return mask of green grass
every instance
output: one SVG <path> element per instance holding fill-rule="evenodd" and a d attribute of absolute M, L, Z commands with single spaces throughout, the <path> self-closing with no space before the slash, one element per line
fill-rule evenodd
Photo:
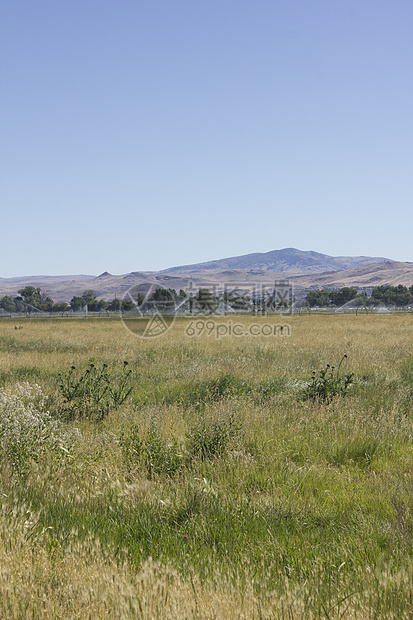
<path fill-rule="evenodd" d="M 133 376 L 132 391 L 121 405 L 111 407 L 100 421 L 83 417 L 59 423 L 63 447 L 27 459 L 27 466 L 17 470 L 7 453 L 1 453 L 4 532 L 10 515 L 21 505 L 30 512 L 18 518 L 34 523 L 24 545 L 39 545 L 51 562 L 65 557 L 67 562 L 94 540 L 107 562 L 138 572 L 151 557 L 163 575 L 172 566 L 188 586 L 195 617 L 209 617 L 200 604 L 218 590 L 233 599 L 234 610 L 244 608 L 245 617 L 324 618 L 410 618 L 412 614 L 413 455 L 412 336 L 410 316 L 304 316 L 291 318 L 290 338 L 213 340 L 185 338 L 183 319 L 162 339 L 148 342 L 136 340 L 115 320 L 55 321 L 23 320 L 17 335 L 11 334 L 11 326 L 0 322 L 0 342 L 13 343 L 14 349 L 2 349 L 0 376 L 6 388 L 24 380 L 41 385 L 52 418 L 59 421 L 64 403 L 56 381 L 74 365 L 80 377 L 93 359 L 113 370 L 126 359 Z M 346 352 L 341 374 L 354 373 L 354 383 L 343 393 L 327 399 L 302 399 L 303 391 L 313 375 L 328 364 L 337 366 Z M 52 575 L 48 568 L 46 582 L 50 586 Z M 169 597 L 178 595 L 170 584 Z"/>

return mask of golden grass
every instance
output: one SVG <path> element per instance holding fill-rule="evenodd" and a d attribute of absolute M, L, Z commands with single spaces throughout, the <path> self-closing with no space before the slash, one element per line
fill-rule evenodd
<path fill-rule="evenodd" d="M 287 317 L 216 317 L 216 323 L 239 322 L 247 328 L 252 324 L 289 324 L 292 336 L 224 337 L 217 339 L 213 336 L 187 337 L 184 333 L 190 319 L 178 319 L 165 335 L 157 339 L 141 339 L 132 335 L 118 319 L 41 320 L 37 319 L 19 320 L 22 329 L 14 329 L 14 323 L 5 319 L 0 322 L 0 338 L 12 339 L 15 346 L 0 341 L 0 371 L 23 367 L 53 370 L 67 369 L 72 364 L 85 364 L 93 357 L 110 361 L 127 359 L 146 363 L 142 373 L 153 371 L 151 360 L 156 359 L 156 371 L 169 372 L 169 376 L 178 377 L 188 373 L 214 373 L 221 371 L 264 376 L 277 371 L 296 375 L 297 371 L 305 373 L 321 364 L 338 362 L 344 353 L 349 354 L 348 367 L 360 373 L 377 369 L 388 372 L 395 369 L 394 364 L 412 351 L 413 338 L 412 329 L 413 315 L 307 315 Z M 172 357 L 176 363 L 171 366 Z"/>
<path fill-rule="evenodd" d="M 16 326 L 8 320 L 0 320 L 0 380 L 6 387 L 22 380 L 35 380 L 58 406 L 57 376 L 74 365 L 85 369 L 91 358 L 113 365 L 127 359 L 137 376 L 131 402 L 112 413 L 97 427 L 86 421 L 75 421 L 82 435 L 68 459 L 34 462 L 25 480 L 18 479 L 4 463 L 2 483 L 3 503 L 0 515 L 0 618 L 295 618 L 412 618 L 412 557 L 413 505 L 410 500 L 413 476 L 413 402 L 409 386 L 401 381 L 401 369 L 413 352 L 413 315 L 297 315 L 290 317 L 219 317 L 216 323 L 239 322 L 248 329 L 251 324 L 290 324 L 291 335 L 271 337 L 188 337 L 184 334 L 190 319 L 177 319 L 169 332 L 157 340 L 136 339 L 117 319 L 21 320 Z M 181 528 L 172 518 L 171 553 L 156 561 L 119 556 L 95 535 L 81 538 L 76 531 L 54 533 L 44 521 L 43 500 L 51 512 L 61 499 L 70 510 L 89 512 L 115 497 L 121 507 L 152 506 L 163 519 L 186 512 L 190 496 L 200 499 L 202 510 L 189 516 Z M 150 479 L 140 463 L 131 468 L 124 462 L 118 436 L 136 423 L 144 435 L 153 420 L 165 442 L 173 438 L 180 444 L 201 415 L 211 420 L 235 415 L 242 429 L 223 459 L 193 462 L 181 477 L 154 476 Z M 291 382 L 308 379 L 313 371 L 331 364 L 336 366 L 347 353 L 341 372 L 354 372 L 359 383 L 351 397 L 326 404 L 299 401 L 295 387 L 261 397 L 253 390 L 276 378 Z M 246 566 L 224 564 L 231 551 L 231 537 L 206 548 L 218 535 L 202 512 L 213 515 L 214 500 L 221 512 L 230 511 L 232 522 L 249 531 L 243 511 L 258 519 L 280 513 L 267 527 L 236 543 Z M 197 403 L 182 404 L 178 396 L 225 374 L 250 383 L 253 393 Z M 311 569 L 323 579 L 328 568 L 336 581 L 343 574 L 342 594 L 326 602 L 326 585 L 311 581 Z M 275 588 L 265 588 L 265 571 L 259 570 L 264 583 L 257 584 L 252 575 L 262 560 L 286 579 Z M 208 577 L 198 569 L 198 554 L 204 553 L 213 566 Z M 301 551 L 305 557 L 302 567 L 293 554 Z M 293 546 L 285 523 L 291 523 Z M 329 522 L 336 533 L 330 539 Z M 187 530 L 195 540 L 186 542 Z"/>

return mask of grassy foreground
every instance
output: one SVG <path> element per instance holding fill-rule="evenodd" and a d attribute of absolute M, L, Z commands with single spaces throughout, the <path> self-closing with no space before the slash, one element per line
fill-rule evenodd
<path fill-rule="evenodd" d="M 216 333 L 188 336 L 188 319 L 178 319 L 168 333 L 155 340 L 135 338 L 117 319 L 27 319 L 15 324 L 5 319 L 0 322 L 0 438 L 1 442 L 0 581 L 0 618 L 13 618 L 407 618 L 413 617 L 413 315 L 333 316 L 285 316 L 290 329 L 273 336 L 214 337 Z M 71 387 L 92 365 L 107 377 L 115 394 L 126 368 L 131 392 L 126 400 L 97 406 L 99 385 L 82 405 L 64 399 L 59 384 Z M 346 353 L 339 376 L 354 372 L 354 381 L 345 395 L 324 400 L 305 398 L 305 389 L 315 370 L 338 364 Z M 280 319 L 239 317 L 242 325 L 279 323 Z M 220 324 L 235 318 L 221 317 Z"/>

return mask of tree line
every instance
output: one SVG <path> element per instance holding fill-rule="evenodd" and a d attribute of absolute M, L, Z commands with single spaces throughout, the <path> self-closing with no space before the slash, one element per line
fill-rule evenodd
<path fill-rule="evenodd" d="M 409 288 L 400 284 L 397 286 L 384 285 L 373 288 L 370 296 L 364 293 L 359 293 L 355 287 L 344 287 L 339 290 L 322 289 L 315 291 L 310 291 L 306 297 L 306 304 L 310 307 L 329 307 L 327 306 L 341 307 L 351 302 L 356 306 L 365 307 L 381 305 L 389 306 L 404 307 L 413 305 L 413 285 Z"/>
<path fill-rule="evenodd" d="M 156 288 L 147 300 L 144 293 L 138 293 L 135 302 L 131 300 L 112 299 L 111 301 L 98 300 L 92 290 L 86 290 L 79 296 L 73 296 L 70 302 L 54 302 L 52 298 L 40 289 L 32 286 L 27 286 L 18 291 L 18 296 L 14 297 L 7 295 L 0 299 L 0 307 L 4 312 L 29 313 L 40 311 L 50 313 L 63 313 L 71 311 L 75 312 L 87 308 L 90 312 L 112 311 L 130 311 L 146 302 L 151 302 L 161 309 L 187 302 L 190 311 L 214 312 L 222 301 L 234 311 L 250 311 L 261 312 L 286 309 L 291 304 L 290 300 L 268 298 L 264 299 L 242 296 L 229 291 L 217 296 L 208 289 L 200 288 L 195 295 L 190 296 L 183 289 L 178 292 L 173 289 L 163 288 Z M 309 292 L 304 300 L 308 307 L 341 307 L 351 302 L 354 306 L 365 307 L 380 305 L 405 307 L 413 305 L 413 285 L 409 288 L 402 285 L 395 286 L 383 285 L 373 289 L 370 296 L 364 293 L 359 293 L 355 287 L 344 287 L 339 290 L 322 289 Z"/>
<path fill-rule="evenodd" d="M 98 300 L 92 290 L 85 290 L 81 296 L 73 296 L 72 300 L 68 303 L 64 302 L 54 302 L 53 299 L 40 289 L 32 286 L 26 286 L 25 288 L 18 290 L 18 296 L 14 297 L 7 295 L 0 299 L 0 307 L 6 312 L 13 312 L 30 313 L 40 311 L 50 313 L 63 313 L 71 311 L 78 311 L 87 306 L 88 310 L 93 311 L 128 309 L 134 308 L 134 303 L 115 299 L 109 302 L 102 300 Z"/>
<path fill-rule="evenodd" d="M 85 290 L 81 296 L 73 296 L 70 302 L 54 302 L 52 298 L 39 288 L 31 286 L 18 290 L 18 296 L 14 297 L 7 295 L 0 299 L 0 307 L 4 312 L 31 313 L 38 311 L 50 313 L 62 313 L 79 311 L 87 307 L 88 311 L 94 312 L 109 311 L 129 311 L 144 304 L 147 309 L 155 306 L 159 310 L 165 310 L 176 307 L 186 302 L 190 312 L 212 312 L 216 310 L 220 302 L 227 304 L 233 311 L 246 311 L 251 309 L 262 310 L 270 308 L 271 300 L 252 299 L 248 296 L 243 296 L 230 292 L 226 292 L 221 295 L 216 295 L 208 289 L 204 288 L 199 289 L 193 296 L 181 289 L 178 293 L 175 289 L 165 288 L 156 288 L 149 297 L 142 292 L 137 293 L 135 301 L 115 298 L 110 301 L 98 300 L 93 290 Z M 279 299 L 276 306 L 280 308 L 288 304 Z"/>
<path fill-rule="evenodd" d="M 56 302 L 41 289 L 31 286 L 27 286 L 17 291 L 19 295 L 14 297 L 7 295 L 0 299 L 0 307 L 4 312 L 30 313 L 38 311 L 50 313 L 63 313 L 71 311 L 75 312 L 82 310 L 86 307 L 90 312 L 113 311 L 131 311 L 137 306 L 141 306 L 144 302 L 149 302 L 149 306 L 156 304 L 158 308 L 165 308 L 173 303 L 177 306 L 182 302 L 190 299 L 196 304 L 206 306 L 217 303 L 217 298 L 206 289 L 200 289 L 192 299 L 183 289 L 177 293 L 174 289 L 162 288 L 156 288 L 147 299 L 143 292 L 139 292 L 136 296 L 136 301 L 115 298 L 110 301 L 98 300 L 93 290 L 86 290 L 79 296 L 73 296 L 70 302 Z"/>

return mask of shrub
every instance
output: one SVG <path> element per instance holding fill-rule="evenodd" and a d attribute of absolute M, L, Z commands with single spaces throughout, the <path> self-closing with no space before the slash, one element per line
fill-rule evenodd
<path fill-rule="evenodd" d="M 31 385 L 27 383 L 18 384 L 12 389 L 0 389 L 0 437 L 3 453 L 10 461 L 15 471 L 22 473 L 26 471 L 30 459 L 37 461 L 46 452 L 54 451 L 62 455 L 70 442 L 70 436 L 51 416 L 49 412 L 44 409 L 45 401 L 41 389 L 37 384 Z"/>
<path fill-rule="evenodd" d="M 336 374 L 334 371 L 334 366 L 327 365 L 325 368 L 318 371 L 313 371 L 311 379 L 305 387 L 302 395 L 303 399 L 320 400 L 326 402 L 330 402 L 334 397 L 345 395 L 353 382 L 354 373 L 349 373 L 342 377 L 339 374 L 341 365 L 348 356 L 345 354 L 340 362 Z"/>
<path fill-rule="evenodd" d="M 67 374 L 59 374 L 59 388 L 64 400 L 64 417 L 68 419 L 85 418 L 100 421 L 108 414 L 110 410 L 124 404 L 133 389 L 131 385 L 132 377 L 132 371 L 126 367 L 129 363 L 125 361 L 121 370 L 109 372 L 107 364 L 103 364 L 99 367 L 92 362 L 84 372 L 78 372 L 73 365 Z"/>

